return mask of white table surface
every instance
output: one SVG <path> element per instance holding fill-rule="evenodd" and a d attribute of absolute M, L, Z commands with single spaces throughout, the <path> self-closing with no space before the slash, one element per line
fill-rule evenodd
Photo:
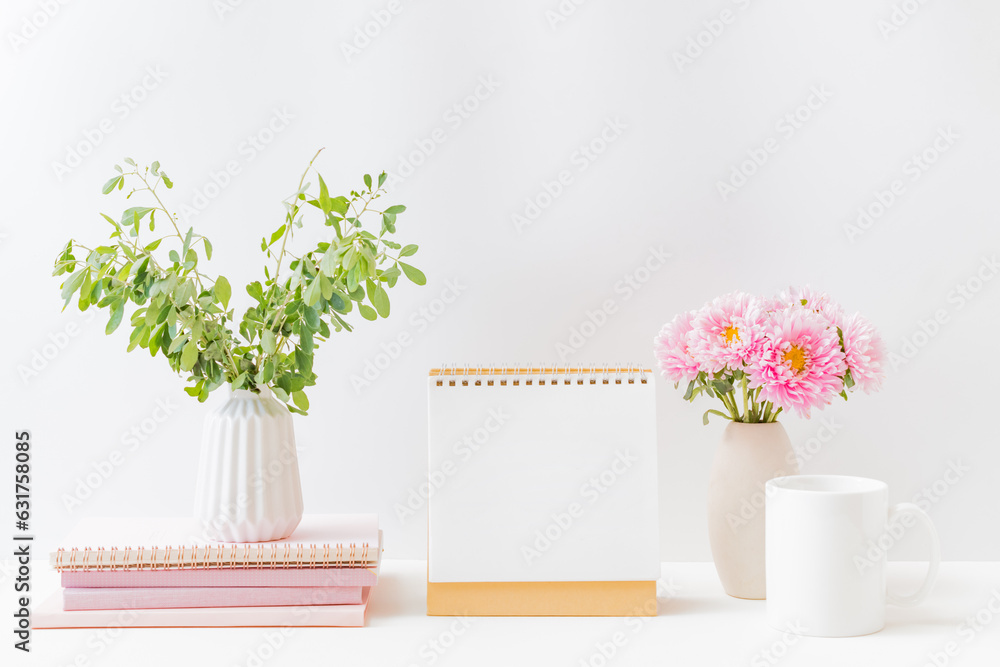
<path fill-rule="evenodd" d="M 630 665 L 719 665 L 840 667 L 913 665 L 1000 667 L 1000 563 L 951 562 L 942 564 L 937 586 L 924 605 L 906 609 L 889 607 L 885 630 L 870 636 L 842 639 L 794 637 L 769 628 L 764 621 L 764 602 L 739 600 L 724 595 L 711 563 L 663 563 L 659 616 L 647 619 L 599 618 L 454 618 L 425 616 L 425 561 L 386 560 L 370 604 L 367 628 L 260 628 L 80 630 L 35 630 L 29 657 L 12 649 L 9 614 L 3 655 L 13 656 L 13 664 L 54 666 L 125 665 L 163 665 L 271 667 L 281 665 L 418 665 L 555 665 L 604 667 Z M 912 591 L 923 577 L 923 563 L 889 563 L 889 586 Z M 58 576 L 39 561 L 34 568 L 36 602 L 58 588 Z M 608 654 L 617 636 L 618 644 L 610 658 L 603 658 L 601 645 Z M 7 608 L 11 609 L 12 595 L 8 587 Z"/>

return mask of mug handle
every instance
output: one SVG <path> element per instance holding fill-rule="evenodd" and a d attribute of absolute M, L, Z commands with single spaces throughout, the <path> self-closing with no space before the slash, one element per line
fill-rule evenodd
<path fill-rule="evenodd" d="M 936 579 L 940 561 L 940 542 L 935 528 L 929 515 L 913 503 L 903 502 L 893 506 L 890 510 L 888 519 L 890 523 L 897 517 L 903 515 L 912 515 L 925 527 L 930 538 L 931 546 L 930 560 L 926 576 L 923 583 L 915 593 L 905 596 L 899 596 L 887 591 L 888 602 L 897 606 L 915 606 L 926 598 L 933 586 Z"/>

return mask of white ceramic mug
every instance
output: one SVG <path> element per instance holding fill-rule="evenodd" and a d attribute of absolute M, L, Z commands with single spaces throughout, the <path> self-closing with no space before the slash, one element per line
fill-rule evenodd
<path fill-rule="evenodd" d="M 879 631 L 884 627 L 886 602 L 902 606 L 912 606 L 923 600 L 933 586 L 940 559 L 940 544 L 929 515 L 910 502 L 888 507 L 888 486 L 882 481 L 858 477 L 833 475 L 800 475 L 775 478 L 767 482 L 765 490 L 766 607 L 767 623 L 774 628 L 810 636 L 831 637 L 859 636 Z M 929 531 L 932 551 L 927 575 L 921 587 L 911 596 L 898 596 L 887 592 L 885 574 L 886 552 L 908 528 L 919 522 Z"/>

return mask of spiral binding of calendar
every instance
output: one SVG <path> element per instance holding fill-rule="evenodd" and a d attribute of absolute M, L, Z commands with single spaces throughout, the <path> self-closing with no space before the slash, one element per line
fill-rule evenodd
<path fill-rule="evenodd" d="M 59 549 L 53 554 L 52 564 L 58 571 L 75 570 L 167 570 L 204 568 L 272 568 L 295 568 L 368 567 L 374 565 L 376 553 L 366 543 L 308 545 L 272 544 L 224 544 L 197 546 L 118 548 L 85 548 Z"/>
<path fill-rule="evenodd" d="M 440 368 L 430 370 L 430 376 L 434 378 L 436 386 L 539 386 L 617 384 L 647 384 L 651 370 L 640 366 L 613 366 L 561 367 L 554 364 L 550 366 L 522 365 L 506 365 L 483 367 L 479 366 L 443 364 Z"/>

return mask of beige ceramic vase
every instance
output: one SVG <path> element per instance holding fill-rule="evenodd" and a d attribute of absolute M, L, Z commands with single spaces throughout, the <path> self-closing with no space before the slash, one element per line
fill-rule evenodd
<path fill-rule="evenodd" d="M 748 599 L 765 599 L 764 491 L 766 482 L 775 477 L 798 474 L 798 464 L 787 433 L 780 423 L 744 423 L 732 422 L 727 425 L 716 453 L 709 482 L 708 503 L 709 539 L 717 571 L 726 593 L 734 597 Z"/>

